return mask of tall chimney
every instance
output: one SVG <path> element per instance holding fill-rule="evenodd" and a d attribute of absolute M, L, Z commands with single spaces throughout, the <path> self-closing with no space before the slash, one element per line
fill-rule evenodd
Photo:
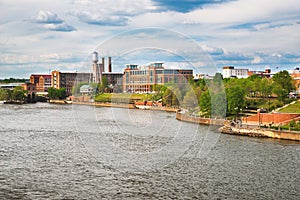
<path fill-rule="evenodd" d="M 102 72 L 106 71 L 105 70 L 104 68 L 105 64 L 105 59 L 106 58 L 102 57 Z"/>
<path fill-rule="evenodd" d="M 112 72 L 111 58 L 112 57 L 108 57 L 108 72 Z"/>

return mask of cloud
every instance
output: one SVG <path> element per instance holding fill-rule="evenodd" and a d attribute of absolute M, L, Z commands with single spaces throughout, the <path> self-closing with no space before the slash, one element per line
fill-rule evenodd
<path fill-rule="evenodd" d="M 69 32 L 77 30 L 72 26 L 65 23 L 61 18 L 60 19 L 56 13 L 51 13 L 53 12 L 49 11 L 40 10 L 38 14 L 34 19 L 33 21 L 40 24 L 44 24 L 43 27 L 51 31 Z"/>
<path fill-rule="evenodd" d="M 40 10 L 38 14 L 35 18 L 34 21 L 38 23 L 53 24 L 59 24 L 63 23 L 63 20 L 58 17 L 58 15 L 49 11 Z"/>
<path fill-rule="evenodd" d="M 75 16 L 81 21 L 85 23 L 93 25 L 108 26 L 123 26 L 127 25 L 128 21 L 128 18 L 123 16 L 116 16 L 118 15 L 112 16 L 106 16 L 97 14 L 93 14 L 89 12 L 85 11 L 81 11 L 83 12 L 76 12 L 70 13 Z"/>
<path fill-rule="evenodd" d="M 193 10 L 197 9 L 201 9 L 203 6 L 208 5 L 215 4 L 219 4 L 230 1 L 232 0 L 180 0 L 182 1 L 174 0 L 153 0 L 154 4 L 155 5 L 159 6 L 161 10 L 168 11 L 173 11 L 186 13 Z"/>
<path fill-rule="evenodd" d="M 291 26 L 297 23 L 292 22 L 288 22 L 291 20 L 285 21 L 279 20 L 281 21 L 269 22 L 252 22 L 240 24 L 228 27 L 226 28 L 229 29 L 246 29 L 252 31 L 259 31 L 269 29 L 281 28 L 282 27 Z"/>
<path fill-rule="evenodd" d="M 221 48 L 209 46 L 205 44 L 204 44 L 202 45 L 201 46 L 201 47 L 203 50 L 211 55 L 220 55 L 224 54 L 224 50 Z"/>
<path fill-rule="evenodd" d="M 49 30 L 54 31 L 65 32 L 69 32 L 74 31 L 77 29 L 72 26 L 65 23 L 61 23 L 63 24 L 45 24 L 44 27 Z"/>
<path fill-rule="evenodd" d="M 291 18 L 299 17 L 300 4 L 299 4 L 298 0 L 287 0 L 283 1 L 277 0 L 278 1 L 270 0 L 237 0 L 215 5 L 207 5 L 202 8 L 204 9 L 198 9 L 182 15 L 184 19 L 184 23 L 188 24 L 209 23 L 215 24 L 216 23 L 235 23 L 240 24 L 252 22 L 271 21 L 282 19 L 283 16 Z"/>

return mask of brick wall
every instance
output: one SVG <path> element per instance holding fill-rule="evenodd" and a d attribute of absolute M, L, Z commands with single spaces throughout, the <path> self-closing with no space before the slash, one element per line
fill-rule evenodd
<path fill-rule="evenodd" d="M 260 120 L 260 123 L 263 124 L 267 124 L 267 125 L 272 123 L 275 124 L 287 124 L 294 119 L 298 118 L 299 121 L 300 114 L 296 114 L 278 113 L 260 113 L 246 118 L 242 118 L 243 122 L 252 123 L 257 123 L 258 125 L 258 120 Z"/>

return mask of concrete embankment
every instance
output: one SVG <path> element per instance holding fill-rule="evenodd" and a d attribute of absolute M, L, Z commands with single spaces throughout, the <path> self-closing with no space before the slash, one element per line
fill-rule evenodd
<path fill-rule="evenodd" d="M 195 117 L 183 114 L 177 112 L 176 114 L 176 118 L 177 120 L 189 122 L 194 123 L 210 125 L 214 125 L 223 126 L 226 120 L 222 119 L 203 118 L 201 117 Z"/>
<path fill-rule="evenodd" d="M 51 103 L 62 104 L 68 104 L 85 105 L 101 107 L 110 107 L 121 108 L 134 109 L 138 109 L 133 105 L 135 104 L 121 104 L 105 102 L 74 102 L 73 100 L 73 102 L 62 100 L 52 100 L 48 101 Z M 150 110 L 154 110 L 170 112 L 177 112 L 178 110 L 177 108 L 165 107 L 157 107 L 153 106 L 146 109 Z"/>
<path fill-rule="evenodd" d="M 93 106 L 104 107 L 108 107 L 123 108 L 133 109 L 136 108 L 132 105 L 134 104 L 122 104 L 108 103 L 92 102 L 72 102 L 73 104 L 80 105 L 88 105 Z"/>
<path fill-rule="evenodd" d="M 289 140 L 300 141 L 300 133 L 298 132 L 284 131 L 280 131 L 267 129 L 263 129 L 243 128 L 237 128 L 228 126 L 224 126 L 219 129 L 220 132 L 228 134 L 237 135 L 247 136 L 254 137 L 259 137 L 272 138 Z"/>
<path fill-rule="evenodd" d="M 272 138 L 289 140 L 300 141 L 300 133 L 298 132 L 284 131 L 279 131 L 267 129 L 257 128 L 238 128 L 229 126 L 228 124 L 230 124 L 228 120 L 220 119 L 203 118 L 197 117 L 193 117 L 188 115 L 180 114 L 182 113 L 177 113 L 176 115 L 176 119 L 179 120 L 187 122 L 202 124 L 209 125 L 216 125 L 223 126 L 218 130 L 221 132 L 227 134 L 238 135 L 254 137 L 259 137 Z"/>

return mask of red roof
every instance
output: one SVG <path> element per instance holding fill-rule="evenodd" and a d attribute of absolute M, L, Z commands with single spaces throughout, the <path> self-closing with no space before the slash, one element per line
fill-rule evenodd
<path fill-rule="evenodd" d="M 43 74 L 31 74 L 31 76 L 33 76 L 35 78 L 40 78 L 38 77 L 43 76 L 45 78 L 51 78 L 52 76 L 53 75 Z"/>

